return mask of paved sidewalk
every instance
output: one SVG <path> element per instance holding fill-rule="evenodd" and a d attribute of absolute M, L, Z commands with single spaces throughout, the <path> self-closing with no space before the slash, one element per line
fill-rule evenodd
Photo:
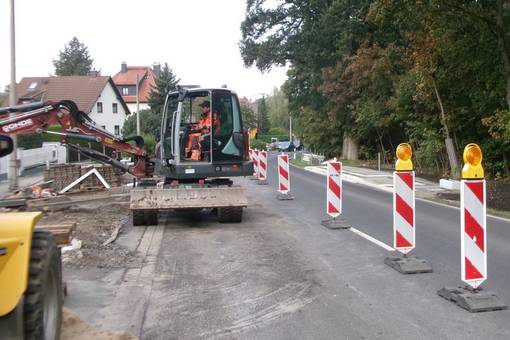
<path fill-rule="evenodd" d="M 348 166 L 343 166 L 343 180 L 353 183 L 357 183 L 373 187 L 384 191 L 391 192 L 393 191 L 393 173 L 388 171 L 378 171 L 372 169 Z M 435 198 L 437 193 L 444 192 L 452 192 L 451 190 L 445 189 L 440 187 L 438 182 L 434 182 L 421 178 L 415 177 L 416 197 L 427 199 Z M 309 166 L 305 167 L 305 170 L 323 175 L 327 175 L 327 169 L 325 165 L 318 166 Z"/>

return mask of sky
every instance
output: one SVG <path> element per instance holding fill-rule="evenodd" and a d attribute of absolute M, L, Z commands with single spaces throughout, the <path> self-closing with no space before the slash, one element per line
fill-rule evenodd
<path fill-rule="evenodd" d="M 16 80 L 29 76 L 46 76 L 54 74 L 53 60 L 58 58 L 59 52 L 75 36 L 88 47 L 89 54 L 94 59 L 93 67 L 105 75 L 114 76 L 120 69 L 121 63 L 125 61 L 129 66 L 143 66 L 166 62 L 183 84 L 194 84 L 206 87 L 219 87 L 224 84 L 242 96 L 255 99 L 272 92 L 274 87 L 280 87 L 286 79 L 285 68 L 273 68 L 270 72 L 262 73 L 253 67 L 245 68 L 239 51 L 240 25 L 244 19 L 246 4 L 244 0 L 100 0 L 15 0 L 16 20 Z M 0 5 L 0 92 L 10 81 L 10 0 L 1 0 Z"/>

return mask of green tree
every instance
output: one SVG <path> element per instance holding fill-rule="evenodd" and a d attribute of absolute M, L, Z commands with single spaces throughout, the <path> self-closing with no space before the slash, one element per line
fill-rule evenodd
<path fill-rule="evenodd" d="M 265 96 L 264 96 L 257 101 L 258 113 L 257 125 L 258 133 L 261 134 L 265 134 L 269 131 L 270 127 L 269 117 L 268 116 L 267 105 Z"/>
<path fill-rule="evenodd" d="M 326 67 L 332 67 L 345 56 L 353 55 L 369 30 L 365 20 L 371 3 L 367 0 L 353 1 L 344 0 L 314 1 L 289 0 L 268 4 L 269 1 L 248 1 L 246 18 L 241 26 L 242 38 L 240 47 L 245 65 L 250 66 L 254 65 L 261 70 L 268 70 L 274 65 L 289 65 L 288 79 L 283 87 L 289 101 L 289 108 L 293 114 L 293 118 L 301 123 L 296 132 L 298 136 L 309 135 L 309 127 L 304 127 L 305 122 L 314 122 L 314 131 L 321 131 L 325 136 L 339 134 L 341 142 L 344 128 L 330 119 L 336 119 L 336 114 L 326 116 L 327 102 L 319 90 L 323 82 L 322 69 Z M 330 144 L 321 138 L 313 138 L 318 143 Z"/>
<path fill-rule="evenodd" d="M 240 99 L 240 109 L 243 121 L 243 127 L 246 128 L 252 128 L 257 127 L 257 118 L 255 113 L 251 107 L 250 104 L 249 100 L 245 98 L 241 98 L 243 99 Z"/>
<path fill-rule="evenodd" d="M 65 47 L 63 51 L 61 50 L 59 54 L 59 58 L 53 61 L 55 69 L 55 74 L 58 76 L 87 75 L 91 70 L 93 59 L 91 59 L 87 48 L 84 44 L 79 41 L 77 37 L 73 37 Z"/>
<path fill-rule="evenodd" d="M 381 152 L 388 162 L 393 162 L 395 145 L 405 141 L 413 144 L 418 168 L 434 169 L 439 174 L 450 171 L 453 154 L 459 156 L 464 144 L 475 141 L 482 145 L 487 173 L 509 175 L 510 145 L 507 132 L 510 103 L 510 7 L 504 0 L 432 0 L 428 1 L 396 0 L 320 0 L 314 1 L 292 0 L 248 0 L 246 17 L 241 27 L 242 38 L 239 45 L 245 66 L 255 66 L 264 72 L 274 66 L 288 65 L 287 79 L 282 89 L 288 101 L 288 108 L 299 125 L 296 133 L 310 148 L 331 156 L 340 155 L 343 142 L 352 139 L 359 143 L 364 157 L 370 158 Z M 267 98 L 268 115 L 273 126 L 285 125 L 273 109 L 272 96 Z M 447 155 L 445 138 L 454 144 Z"/>
<path fill-rule="evenodd" d="M 267 104 L 269 120 L 272 128 L 280 128 L 287 131 L 289 130 L 289 116 L 288 101 L 284 93 L 281 89 L 274 88 L 272 93 L 266 100 Z"/>
<path fill-rule="evenodd" d="M 161 120 L 161 113 L 154 112 L 149 109 L 139 111 L 140 119 L 140 133 L 143 135 L 149 135 L 154 137 L 157 142 L 160 138 Z M 136 114 L 131 114 L 126 120 L 122 130 L 122 134 L 124 137 L 128 137 L 136 135 Z"/>
<path fill-rule="evenodd" d="M 152 87 L 149 96 L 149 105 L 152 111 L 161 115 L 166 97 L 167 93 L 171 92 L 175 90 L 180 80 L 175 75 L 166 62 L 158 78 L 156 78 L 156 85 Z"/>

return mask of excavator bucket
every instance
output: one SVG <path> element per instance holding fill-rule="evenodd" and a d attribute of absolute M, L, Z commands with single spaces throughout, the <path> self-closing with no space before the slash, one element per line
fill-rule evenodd
<path fill-rule="evenodd" d="M 157 210 L 178 209 L 201 208 L 245 207 L 248 204 L 244 188 L 239 186 L 211 187 L 189 187 L 182 185 L 175 188 L 156 189 L 158 188 L 134 189 L 131 192 L 131 197 L 130 206 L 131 210 Z"/>

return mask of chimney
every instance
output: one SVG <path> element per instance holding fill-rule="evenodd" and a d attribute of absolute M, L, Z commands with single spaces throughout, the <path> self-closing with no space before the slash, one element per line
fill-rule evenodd
<path fill-rule="evenodd" d="M 100 74 L 100 72 L 94 69 L 94 70 L 89 71 L 87 75 L 89 76 L 98 77 Z"/>
<path fill-rule="evenodd" d="M 157 79 L 160 75 L 161 71 L 161 67 L 160 63 L 154 63 L 153 66 L 153 70 L 155 74 L 155 75 Z"/>
<path fill-rule="evenodd" d="M 126 62 L 122 62 L 121 65 L 121 71 L 122 73 L 126 73 L 127 71 L 127 64 Z"/>

